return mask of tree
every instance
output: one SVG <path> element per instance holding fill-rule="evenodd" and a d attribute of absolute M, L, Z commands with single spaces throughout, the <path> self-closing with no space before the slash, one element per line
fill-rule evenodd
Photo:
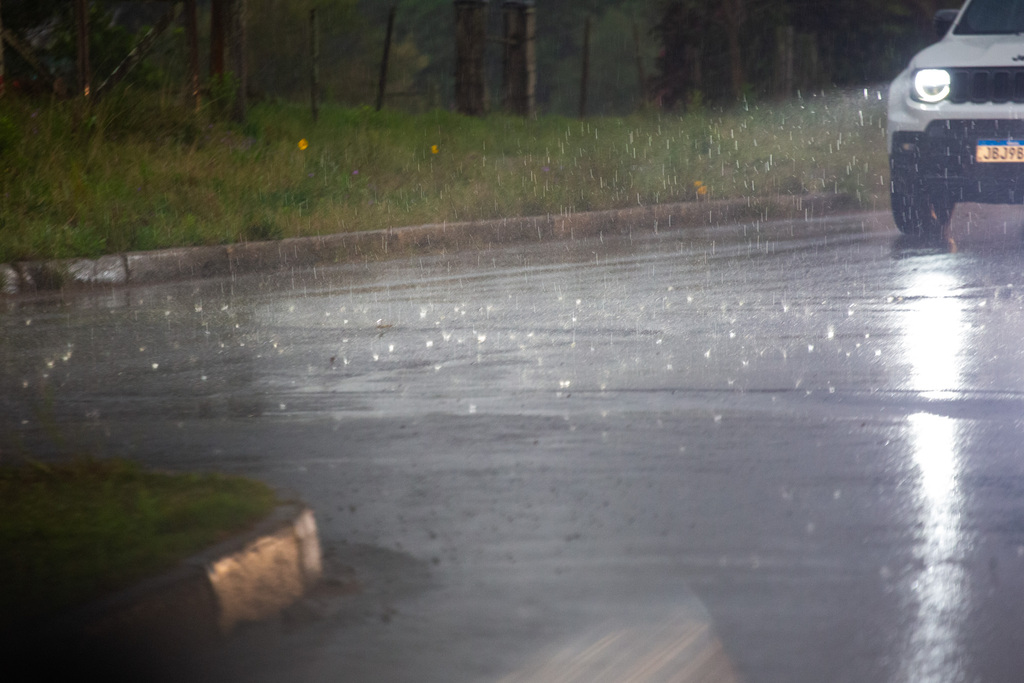
<path fill-rule="evenodd" d="M 917 51 L 935 39 L 931 20 L 936 9 L 959 5 L 958 0 L 863 0 L 855 4 L 844 0 L 666 0 L 660 4 L 661 13 L 654 32 L 661 40 L 662 50 L 658 63 L 657 88 L 662 102 L 669 106 L 692 101 L 734 102 L 741 94 L 768 95 L 775 77 L 775 57 L 781 36 L 796 36 L 799 57 L 815 67 L 797 70 L 805 75 L 804 87 L 828 84 L 840 86 L 881 83 L 890 80 Z"/>
<path fill-rule="evenodd" d="M 649 0 L 536 0 L 537 105 L 540 110 L 568 115 L 577 111 L 584 20 L 589 15 L 593 20 L 590 110 L 594 112 L 624 113 L 635 109 L 640 99 L 632 25 L 635 20 L 641 35 L 646 36 L 657 17 L 657 5 Z M 454 0 L 397 0 L 396 36 L 412 41 L 420 54 L 430 60 L 417 79 L 439 85 L 445 102 L 452 103 L 454 64 Z M 487 48 L 487 77 L 492 99 L 498 102 L 503 51 L 495 41 Z M 384 25 L 389 8 L 396 0 L 361 0 L 358 6 L 372 26 Z M 502 34 L 502 2 L 492 0 L 488 7 L 488 34 L 496 38 Z M 657 46 L 646 40 L 641 47 L 641 56 L 647 62 L 653 62 Z"/>
<path fill-rule="evenodd" d="M 667 2 L 664 7 L 662 16 L 652 32 L 660 39 L 661 47 L 656 64 L 659 72 L 653 88 L 654 100 L 670 109 L 678 104 L 685 105 L 701 100 L 704 95 L 704 44 L 707 34 L 707 19 L 697 4 L 690 2 Z"/>
<path fill-rule="evenodd" d="M 737 100 L 742 96 L 744 84 L 744 69 L 741 42 L 742 38 L 741 33 L 747 17 L 745 0 L 718 0 L 717 4 L 718 8 L 714 13 L 715 19 L 724 30 L 726 35 L 728 45 L 730 61 L 730 76 L 733 97 Z"/>
<path fill-rule="evenodd" d="M 36 37 L 32 58 L 60 81 L 74 83 L 77 52 L 77 37 L 72 3 L 60 0 L 3 0 L 4 28 L 19 37 L 23 43 L 28 44 L 27 33 L 33 33 Z M 117 67 L 134 46 L 136 38 L 126 27 L 114 21 L 113 10 L 115 3 L 96 0 L 88 4 L 88 49 L 90 68 L 97 82 L 103 80 Z M 10 51 L 5 65 L 9 80 L 22 79 L 29 87 L 40 88 L 47 79 L 37 80 L 36 69 L 15 51 Z M 143 67 L 134 71 L 131 76 L 132 81 L 138 83 L 153 80 L 153 69 Z M 167 11 L 163 6 L 158 10 Z"/>

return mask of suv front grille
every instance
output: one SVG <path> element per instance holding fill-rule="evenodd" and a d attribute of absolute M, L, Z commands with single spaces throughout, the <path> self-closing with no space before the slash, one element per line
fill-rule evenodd
<path fill-rule="evenodd" d="M 972 147 L 980 139 L 1007 139 L 1024 140 L 1024 119 L 969 119 L 947 120 L 943 119 L 931 121 L 925 129 L 926 136 L 931 139 L 943 139 Z"/>
<path fill-rule="evenodd" d="M 1011 68 L 972 68 L 950 69 L 951 79 L 951 91 L 949 100 L 955 103 L 1004 103 L 1009 102 L 1024 103 L 1024 67 L 1013 67 Z"/>

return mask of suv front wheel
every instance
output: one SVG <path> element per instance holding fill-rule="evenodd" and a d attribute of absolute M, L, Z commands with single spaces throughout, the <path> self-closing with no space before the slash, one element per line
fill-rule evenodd
<path fill-rule="evenodd" d="M 954 203 L 943 197 L 934 196 L 921 187 L 911 172 L 891 163 L 891 206 L 895 225 L 901 233 L 912 236 L 931 238 L 940 238 L 946 233 L 953 211 Z"/>

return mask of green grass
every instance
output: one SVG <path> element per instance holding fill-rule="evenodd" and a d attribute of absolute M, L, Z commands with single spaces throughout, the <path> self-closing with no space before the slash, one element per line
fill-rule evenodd
<path fill-rule="evenodd" d="M 264 518 L 278 502 L 268 486 L 245 479 L 214 474 L 171 474 L 145 471 L 128 461 L 78 458 L 62 464 L 30 463 L 22 466 L 0 465 L 0 602 L 0 627 L 23 618 L 42 618 L 114 591 L 173 566 L 176 562 Z"/>
<path fill-rule="evenodd" d="M 423 114 L 324 107 L 316 125 L 304 106 L 278 103 L 255 106 L 243 127 L 220 122 L 211 111 L 192 112 L 171 96 L 123 91 L 89 107 L 81 101 L 41 102 L 9 97 L 0 116 L 0 262 L 81 256 L 189 245 L 215 244 L 519 215 L 554 214 L 667 202 L 841 192 L 853 195 L 869 208 L 887 201 L 884 106 L 876 91 L 826 95 L 798 100 L 676 115 L 653 111 L 622 118 L 595 118 L 582 121 L 551 116 L 528 120 L 496 114 L 478 120 L 439 110 Z"/>

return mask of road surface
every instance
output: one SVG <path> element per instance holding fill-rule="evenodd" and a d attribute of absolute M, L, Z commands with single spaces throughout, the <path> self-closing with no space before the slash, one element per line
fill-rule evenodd
<path fill-rule="evenodd" d="M 5 301 L 0 316 L 0 422 L 4 453 L 57 453 L 86 448 L 176 469 L 213 469 L 256 476 L 307 501 L 316 511 L 332 577 L 318 593 L 277 622 L 248 628 L 195 667 L 217 680 L 386 681 L 749 681 L 753 683 L 1017 681 L 1024 666 L 1024 244 L 1019 210 L 972 208 L 955 214 L 955 244 L 931 245 L 900 239 L 885 215 L 654 231 L 643 225 L 629 238 L 546 243 L 249 277 Z"/>

